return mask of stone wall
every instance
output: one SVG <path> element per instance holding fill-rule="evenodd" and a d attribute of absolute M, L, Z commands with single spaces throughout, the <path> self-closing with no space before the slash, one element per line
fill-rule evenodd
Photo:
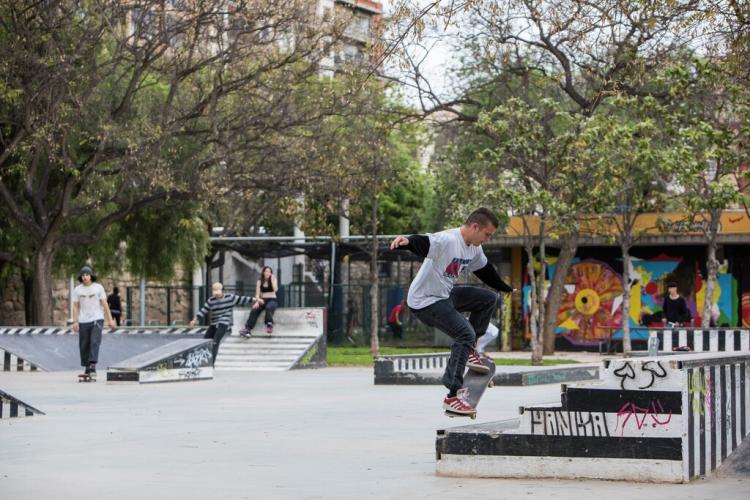
<path fill-rule="evenodd" d="M 19 275 L 16 279 L 12 279 L 9 284 L 5 289 L 0 290 L 0 325 L 6 326 L 17 325 L 24 325 L 25 323 L 23 288 L 22 282 Z"/>
<path fill-rule="evenodd" d="M 191 275 L 178 268 L 176 276 L 170 283 L 173 287 L 170 291 L 170 302 L 171 314 L 167 317 L 167 289 L 162 283 L 146 282 L 146 323 L 165 325 L 167 321 L 185 324 L 192 319 L 193 303 L 193 296 L 191 288 Z M 20 275 L 14 275 L 0 293 L 0 326 L 25 326 L 23 287 Z M 139 280 L 128 273 L 123 273 L 116 276 L 97 276 L 99 282 L 109 295 L 116 285 L 119 289 L 123 308 L 122 321 L 124 325 L 127 313 L 127 289 L 131 286 L 132 315 L 137 325 L 139 318 L 139 303 L 140 297 Z M 69 279 L 54 279 L 54 325 L 66 325 L 69 320 Z M 74 284 L 79 284 L 75 279 Z"/>

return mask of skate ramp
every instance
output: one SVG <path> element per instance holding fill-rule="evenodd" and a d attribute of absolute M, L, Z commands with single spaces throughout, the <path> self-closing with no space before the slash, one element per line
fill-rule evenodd
<path fill-rule="evenodd" d="M 107 382 L 131 382 L 148 383 L 204 380 L 213 378 L 212 353 L 213 343 L 212 339 L 180 339 L 124 360 L 108 368 L 107 377 Z"/>
<path fill-rule="evenodd" d="M 78 345 L 78 335 L 68 328 L 1 328 L 0 334 L 0 359 L 10 359 L 9 365 L 3 367 L 7 372 L 20 364 L 12 361 L 20 359 L 29 366 L 44 371 L 67 371 L 80 369 L 80 357 Z M 202 338 L 205 328 L 160 328 L 145 329 L 122 328 L 104 331 L 99 356 L 98 367 L 106 368 L 127 359 L 183 338 Z"/>

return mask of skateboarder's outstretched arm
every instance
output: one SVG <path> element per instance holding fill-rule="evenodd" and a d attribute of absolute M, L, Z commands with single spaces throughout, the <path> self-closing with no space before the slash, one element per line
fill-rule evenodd
<path fill-rule="evenodd" d="M 391 242 L 390 247 L 391 250 L 400 249 L 405 249 L 409 250 L 416 255 L 423 258 L 427 257 L 430 249 L 430 241 L 428 236 L 424 235 L 412 235 L 410 236 L 398 236 Z"/>

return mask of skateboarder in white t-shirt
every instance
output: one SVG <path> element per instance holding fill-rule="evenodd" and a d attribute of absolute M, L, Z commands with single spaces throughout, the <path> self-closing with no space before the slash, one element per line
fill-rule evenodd
<path fill-rule="evenodd" d="M 73 306 L 73 330 L 79 333 L 80 361 L 85 370 L 82 376 L 88 380 L 95 380 L 96 374 L 96 367 L 102 337 L 102 333 L 105 315 L 110 328 L 114 328 L 115 324 L 108 305 L 106 293 L 101 285 L 96 282 L 96 277 L 90 266 L 83 266 L 79 273 L 79 280 L 81 284 L 75 287 L 72 294 Z"/>
<path fill-rule="evenodd" d="M 475 413 L 475 408 L 466 401 L 461 392 L 465 367 L 478 372 L 486 372 L 489 368 L 483 364 L 476 351 L 476 339 L 484 334 L 497 305 L 498 294 L 490 290 L 471 286 L 453 287 L 456 281 L 463 272 L 472 272 L 484 283 L 501 292 L 512 292 L 513 288 L 504 283 L 493 266 L 487 259 L 481 247 L 482 243 L 489 240 L 499 225 L 499 221 L 492 211 L 486 208 L 479 208 L 470 214 L 462 226 L 436 233 L 424 235 L 399 236 L 391 242 L 390 249 L 405 248 L 425 259 L 409 289 L 407 301 L 410 311 L 424 323 L 439 329 L 454 339 L 449 359 L 442 381 L 449 391 L 443 402 L 443 408 L 453 413 L 466 414 Z M 464 316 L 464 312 L 470 312 L 468 320 Z"/>

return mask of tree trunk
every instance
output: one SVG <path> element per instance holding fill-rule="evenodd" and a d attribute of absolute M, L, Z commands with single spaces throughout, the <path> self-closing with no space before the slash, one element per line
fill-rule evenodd
<path fill-rule="evenodd" d="M 707 278 L 705 284 L 705 297 L 702 315 L 702 326 L 707 329 L 710 325 L 714 289 L 718 273 L 719 263 L 716 257 L 717 249 L 716 239 L 713 237 L 709 239 L 707 261 L 706 265 L 707 269 Z"/>
<path fill-rule="evenodd" d="M 574 236 L 565 237 L 556 266 L 555 271 L 547 297 L 547 302 L 544 327 L 544 355 L 552 355 L 555 351 L 555 346 L 557 322 L 562 295 L 564 290 L 565 280 L 572 261 L 577 251 L 577 238 Z"/>
<path fill-rule="evenodd" d="M 538 317 L 538 306 L 537 295 L 538 293 L 534 265 L 533 246 L 527 246 L 526 250 L 528 257 L 527 272 L 529 277 L 530 289 L 530 294 L 528 303 L 529 311 L 529 327 L 531 334 L 531 347 L 532 351 L 531 364 L 535 366 L 540 366 L 543 362 L 543 343 L 541 338 Z"/>
<path fill-rule="evenodd" d="M 54 320 L 53 284 L 52 270 L 54 255 L 54 245 L 47 244 L 43 244 L 34 256 L 33 260 L 34 264 L 33 289 L 33 309 L 35 312 L 33 319 L 33 324 L 40 326 L 54 326 Z"/>
<path fill-rule="evenodd" d="M 26 271 L 21 271 L 21 277 L 23 285 L 24 303 L 24 315 L 25 325 L 34 325 L 36 322 L 35 318 L 34 295 L 33 297 L 34 289 L 34 279 L 33 275 L 29 275 Z"/>
<path fill-rule="evenodd" d="M 629 321 L 631 292 L 629 284 L 630 282 L 630 268 L 631 258 L 628 245 L 622 245 L 621 247 L 623 259 L 623 297 L 621 323 L 623 334 L 623 353 L 629 353 L 632 349 Z"/>
<path fill-rule="evenodd" d="M 378 198 L 376 193 L 372 200 L 372 211 L 371 215 L 372 231 L 371 256 L 371 269 L 370 267 L 371 281 L 371 353 L 374 357 L 379 355 L 379 338 L 378 334 L 379 330 L 379 276 L 377 262 L 378 253 L 377 222 Z"/>
<path fill-rule="evenodd" d="M 508 293 L 502 297 L 502 322 L 501 324 L 502 352 L 511 352 L 511 332 L 512 324 L 511 320 L 512 312 L 512 298 Z"/>
<path fill-rule="evenodd" d="M 546 247 L 543 236 L 540 240 L 540 244 L 539 248 L 540 252 L 540 272 L 538 276 L 537 298 L 538 304 L 538 317 L 537 321 L 538 327 L 538 341 L 544 355 L 544 333 L 546 313 L 547 309 L 546 304 L 547 297 L 546 276 L 547 272 L 546 253 Z M 540 356 L 539 362 L 540 366 L 542 363 L 541 358 Z"/>

